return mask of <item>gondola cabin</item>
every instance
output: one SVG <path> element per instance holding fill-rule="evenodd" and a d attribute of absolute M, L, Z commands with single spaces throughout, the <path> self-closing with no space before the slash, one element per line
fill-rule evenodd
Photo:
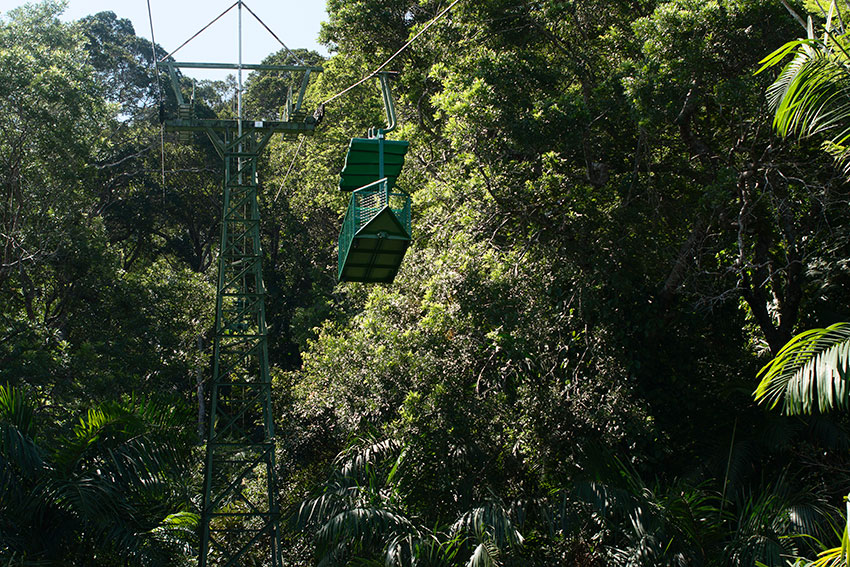
<path fill-rule="evenodd" d="M 340 281 L 386 283 L 393 282 L 411 240 L 411 199 L 409 195 L 396 187 L 396 179 L 400 173 L 409 144 L 405 141 L 385 140 L 382 131 L 376 137 L 351 139 L 339 185 L 342 191 L 352 191 L 348 208 L 339 237 L 338 277 Z"/>

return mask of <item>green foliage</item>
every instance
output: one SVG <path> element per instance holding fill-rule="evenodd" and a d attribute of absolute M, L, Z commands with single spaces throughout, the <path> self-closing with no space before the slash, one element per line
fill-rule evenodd
<path fill-rule="evenodd" d="M 461 2 L 393 61 L 400 127 L 394 135 L 411 143 L 400 185 L 414 197 L 414 243 L 393 286 L 335 285 L 335 238 L 347 198 L 335 189 L 349 139 L 384 121 L 374 80 L 329 103 L 316 135 L 293 143 L 274 140 L 261 164 L 264 266 L 279 438 L 279 491 L 295 517 L 283 551 L 290 563 L 372 565 L 782 565 L 789 553 L 814 559 L 838 514 L 826 505 L 846 483 L 846 423 L 840 419 L 772 417 L 752 406 L 750 381 L 768 350 L 785 361 L 764 367 L 763 398 L 774 404 L 791 388 L 810 400 L 796 409 L 843 405 L 838 329 L 814 334 L 782 351 L 798 328 L 847 319 L 849 241 L 846 178 L 817 147 L 774 138 L 763 94 L 774 78 L 756 60 L 793 36 L 796 23 L 781 4 L 748 0 L 611 2 Z M 61 561 L 67 564 L 169 564 L 192 553 L 198 479 L 185 465 L 201 462 L 186 440 L 195 427 L 195 387 L 203 397 L 208 365 L 221 180 L 217 155 L 201 134 L 185 145 L 159 139 L 157 89 L 150 44 L 111 12 L 62 25 L 58 2 L 13 10 L 0 24 L 0 384 L 0 511 L 1 563 Z M 295 53 L 324 69 L 305 95 L 309 111 L 375 68 L 448 4 L 429 0 L 333 1 L 321 35 L 335 54 L 326 61 L 301 49 Z M 835 33 L 787 45 L 765 63 L 779 65 L 794 53 L 795 74 L 778 77 L 818 107 L 840 101 L 840 91 L 829 94 L 826 66 L 842 63 L 843 35 Z M 254 73 L 248 78 L 245 100 L 252 113 L 274 118 L 293 84 L 288 74 Z M 196 84 L 194 105 L 198 116 L 233 116 L 233 80 Z M 838 114 L 824 108 L 819 116 L 791 115 L 787 132 L 805 126 L 828 136 L 840 133 Z M 815 77 L 817 90 L 802 88 L 805 76 Z M 812 52 L 810 73 L 797 56 Z M 287 61 L 282 51 L 266 61 Z"/>
<path fill-rule="evenodd" d="M 40 564 L 114 565 L 126 561 L 141 565 L 165 565 L 192 554 L 196 517 L 188 503 L 192 478 L 189 474 L 191 415 L 186 409 L 185 378 L 206 365 L 205 353 L 197 351 L 197 339 L 209 326 L 209 283 L 204 276 L 172 263 L 157 248 L 145 207 L 125 207 L 134 197 L 160 189 L 152 180 L 147 143 L 153 140 L 151 105 L 155 86 L 149 73 L 150 44 L 135 35 L 128 22 L 106 12 L 72 25 L 58 21 L 63 3 L 47 2 L 10 11 L 0 23 L 0 58 L 3 62 L 3 132 L 0 143 L 4 174 L 0 178 L 0 251 L 0 362 L 1 402 L 0 562 L 17 565 Z M 142 398 L 132 396 L 134 391 L 157 392 Z"/>
<path fill-rule="evenodd" d="M 769 101 L 775 112 L 774 127 L 783 137 L 795 133 L 798 137 L 825 136 L 824 148 L 843 166 L 845 174 L 849 172 L 847 142 L 850 137 L 847 120 L 850 115 L 850 103 L 847 93 L 850 77 L 848 70 L 847 40 L 841 17 L 836 15 L 836 3 L 831 1 L 822 36 L 816 36 L 811 16 L 808 17 L 807 38 L 790 41 L 763 59 L 760 71 L 779 65 L 791 54 L 792 60 L 784 65 L 777 79 L 771 86 L 768 92 Z"/>
<path fill-rule="evenodd" d="M 523 538 L 514 526 L 509 512 L 501 502 L 490 500 L 460 515 L 453 524 L 428 529 L 417 516 L 411 516 L 400 500 L 399 486 L 400 478 L 407 474 L 407 449 L 388 439 L 372 443 L 356 442 L 337 458 L 334 471 L 322 493 L 303 502 L 292 518 L 296 529 L 313 531 L 317 548 L 319 565 L 329 565 L 373 562 L 390 567 L 405 567 L 414 565 L 443 566 L 453 565 L 467 556 L 466 565 L 491 567 L 502 564 L 499 558 L 513 547 L 521 545 Z"/>
<path fill-rule="evenodd" d="M 812 329 L 794 337 L 757 375 L 762 378 L 755 393 L 755 400 L 769 404 L 771 409 L 783 401 L 783 412 L 790 414 L 811 413 L 816 409 L 821 412 L 848 408 L 848 341 L 850 337 L 850 323 L 837 323 L 824 329 Z"/>
<path fill-rule="evenodd" d="M 289 98 L 296 100 L 301 86 L 302 73 L 278 72 L 254 72 L 249 75 L 245 84 L 246 91 L 243 103 L 246 108 L 246 116 L 269 119 L 281 120 L 281 110 Z M 299 64 L 321 67 L 324 60 L 322 56 L 317 53 L 302 49 L 297 49 L 290 52 L 282 48 L 280 51 L 263 59 L 262 64 L 271 65 L 294 65 Z"/>
<path fill-rule="evenodd" d="M 76 25 L 85 38 L 85 48 L 88 54 L 87 62 L 93 68 L 104 97 L 108 102 L 119 105 L 121 117 L 125 120 L 151 118 L 156 105 L 159 88 L 156 81 L 152 76 L 152 60 L 154 53 L 150 42 L 143 37 L 137 36 L 130 21 L 126 19 L 118 19 L 114 12 L 102 12 L 82 18 Z M 157 59 L 167 54 L 157 48 Z M 161 82 L 165 77 L 158 77 Z"/>
<path fill-rule="evenodd" d="M 139 565 L 165 565 L 191 551 L 188 539 L 198 517 L 185 511 L 172 512 L 181 502 L 180 478 L 186 472 L 182 456 L 187 439 L 179 432 L 185 416 L 168 404 L 150 399 L 129 399 L 91 408 L 75 422 L 63 423 L 66 434 L 48 449 L 36 443 L 35 406 L 18 387 L 0 386 L 0 496 L 0 539 L 2 543 L 1 559 L 11 565 L 21 559 L 51 563 L 84 561 L 92 565 L 111 565 L 118 557 L 129 558 Z M 91 553 L 91 546 L 97 546 L 100 558 Z"/>
<path fill-rule="evenodd" d="M 415 196 L 414 243 L 392 288 L 339 287 L 329 297 L 336 310 L 307 337 L 302 369 L 292 374 L 295 409 L 303 423 L 327 428 L 329 446 L 341 446 L 349 435 L 377 431 L 404 446 L 404 464 L 393 491 L 406 512 L 427 526 L 444 526 L 494 495 L 509 502 L 526 502 L 527 521 L 516 524 L 526 544 L 497 559 L 485 537 L 458 557 L 509 564 L 661 564 L 782 563 L 773 552 L 812 553 L 787 538 L 812 525 L 781 523 L 788 510 L 768 497 L 772 489 L 760 477 L 800 447 L 804 429 L 789 428 L 780 445 L 747 434 L 745 441 L 728 443 L 729 425 L 738 414 L 756 432 L 773 427 L 751 408 L 748 381 L 763 350 L 779 351 L 801 320 L 840 305 L 846 292 L 816 266 L 835 268 L 844 252 L 846 193 L 830 162 L 808 147 L 793 147 L 771 138 L 763 93 L 769 83 L 752 54 L 767 52 L 791 34 L 795 23 L 781 5 L 761 2 L 509 3 L 494 0 L 459 6 L 394 61 L 402 138 L 411 141 L 408 166 L 400 183 Z M 368 2 L 332 3 L 323 35 L 336 49 L 315 94 L 338 92 L 329 79 L 356 79 L 396 50 L 443 5 L 429 1 L 378 6 Z M 564 496 L 587 481 L 595 443 L 623 457 L 628 474 L 652 480 L 627 484 L 605 479 L 606 490 L 624 489 L 632 510 L 600 523 L 590 515 L 558 513 L 551 493 Z M 322 136 L 337 135 L 340 148 L 356 132 L 350 116 L 367 117 L 342 98 L 330 105 Z M 303 160 L 331 178 L 317 191 L 326 193 L 341 162 L 304 156 Z M 820 500 L 804 491 L 806 484 L 795 476 L 787 482 L 810 503 Z M 595 503 L 575 498 L 572 505 L 602 515 Z M 313 193 L 338 210 L 343 205 L 330 194 Z"/>

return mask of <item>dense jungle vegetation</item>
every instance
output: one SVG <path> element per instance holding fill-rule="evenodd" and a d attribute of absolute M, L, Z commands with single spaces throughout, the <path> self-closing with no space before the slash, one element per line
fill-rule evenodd
<path fill-rule="evenodd" d="M 791 416 L 753 401 L 758 371 L 799 331 L 850 320 L 850 223 L 847 175 L 815 138 L 779 137 L 766 93 L 779 67 L 755 74 L 762 58 L 806 31 L 779 0 L 464 0 L 393 62 L 400 127 L 391 137 L 411 141 L 400 183 L 414 198 L 414 241 L 393 285 L 336 284 L 336 237 L 348 198 L 336 188 L 348 141 L 385 120 L 375 80 L 330 103 L 320 126 L 295 157 L 297 142 L 272 141 L 260 172 L 267 299 L 286 565 L 738 566 L 802 564 L 840 543 L 850 482 L 850 439 L 846 411 Z M 160 147 L 158 83 L 146 34 L 110 11 L 62 24 L 62 3 L 49 0 L 2 14 L 0 37 L 0 565 L 194 565 L 202 478 L 202 440 L 211 358 L 222 163 L 204 136 L 182 144 L 170 133 Z M 332 57 L 298 50 L 300 56 L 325 68 L 306 95 L 310 109 L 377 67 L 450 2 L 444 0 L 330 0 L 321 36 Z M 275 117 L 285 95 L 285 78 L 253 74 L 246 83 L 247 116 Z M 233 116 L 233 83 L 206 81 L 196 85 L 195 109 L 205 116 Z M 817 4 L 788 0 L 790 9 L 822 26 L 825 18 Z M 166 113 L 175 112 L 174 95 L 164 87 Z"/>

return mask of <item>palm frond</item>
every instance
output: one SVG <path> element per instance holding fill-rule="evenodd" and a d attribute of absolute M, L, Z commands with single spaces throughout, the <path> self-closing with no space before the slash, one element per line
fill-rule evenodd
<path fill-rule="evenodd" d="M 415 528 L 407 518 L 400 514 L 386 509 L 361 507 L 363 508 L 350 508 L 342 511 L 326 521 L 316 533 L 316 540 L 320 547 L 328 548 L 336 545 L 341 542 L 353 543 L 364 547 L 380 545 L 383 550 L 383 541 L 388 535 L 395 534 L 416 532 Z"/>
<path fill-rule="evenodd" d="M 15 426 L 24 436 L 31 436 L 33 422 L 34 408 L 20 389 L 7 385 L 4 386 L 0 385 L 0 422 Z"/>
<path fill-rule="evenodd" d="M 167 408 L 162 402 L 132 398 L 128 401 L 109 403 L 88 410 L 58 447 L 53 461 L 69 477 L 88 469 L 97 469 L 99 477 L 108 478 L 115 484 L 130 489 L 150 489 L 186 466 L 180 455 L 180 425 L 173 409 Z"/>
<path fill-rule="evenodd" d="M 783 411 L 788 414 L 810 414 L 816 408 L 821 412 L 832 409 L 847 409 L 850 390 L 847 383 L 850 376 L 850 323 L 837 323 L 824 329 L 813 329 L 797 335 L 782 348 L 775 358 L 761 369 L 757 376 L 762 379 L 755 392 L 755 400 L 767 403 L 772 408 L 783 400 Z"/>
<path fill-rule="evenodd" d="M 174 492 L 175 482 L 186 468 L 181 459 L 181 438 L 178 421 L 172 409 L 162 402 L 133 397 L 123 401 L 103 404 L 86 412 L 57 446 L 53 455 L 56 466 L 46 487 L 49 500 L 78 522 L 79 528 L 86 536 L 104 547 L 136 558 L 135 563 L 143 564 L 142 558 L 171 557 L 185 552 L 187 545 L 178 542 L 191 532 L 191 517 L 183 513 L 171 514 L 181 498 Z"/>
<path fill-rule="evenodd" d="M 190 512 L 182 511 L 167 515 L 159 525 L 148 532 L 151 540 L 163 547 L 170 548 L 185 556 L 192 554 L 192 545 L 195 539 L 196 530 L 200 519 L 198 515 Z"/>
<path fill-rule="evenodd" d="M 836 510 L 815 494 L 795 488 L 787 471 L 783 471 L 770 483 L 738 493 L 737 511 L 732 537 L 726 546 L 725 555 L 728 564 L 746 566 L 761 562 L 768 565 L 782 565 L 787 557 L 794 557 L 805 550 L 801 547 L 807 539 L 799 537 L 804 534 L 809 538 L 822 538 L 836 514 Z"/>
<path fill-rule="evenodd" d="M 465 567 L 499 567 L 499 550 L 493 542 L 484 541 L 477 545 Z"/>
<path fill-rule="evenodd" d="M 431 534 L 413 523 L 396 504 L 397 488 L 394 483 L 404 457 L 404 451 L 399 443 L 393 439 L 377 440 L 368 437 L 356 440 L 334 460 L 335 467 L 320 494 L 303 501 L 290 520 L 295 529 L 313 532 L 320 565 L 353 564 L 358 561 L 364 564 L 382 564 L 388 567 L 418 565 L 420 556 L 438 557 L 433 548 L 438 545 Z"/>
<path fill-rule="evenodd" d="M 366 443 L 354 443 L 337 457 L 335 463 L 341 475 L 345 477 L 360 479 L 366 478 L 374 468 L 392 459 L 393 464 L 392 471 L 397 471 L 400 460 L 403 456 L 401 446 L 396 440 L 390 438 Z M 397 473 L 392 472 L 392 477 Z"/>
<path fill-rule="evenodd" d="M 848 534 L 850 527 L 845 519 L 843 530 L 832 525 L 833 531 L 832 536 L 840 540 L 840 545 L 832 548 L 827 548 L 820 539 L 812 536 L 808 539 L 814 540 L 821 550 L 818 554 L 816 560 L 810 561 L 799 557 L 793 567 L 846 567 L 850 561 L 850 538 Z M 847 510 L 847 517 L 850 517 L 850 503 L 848 503 Z"/>
<path fill-rule="evenodd" d="M 9 475 L 19 474 L 31 478 L 36 472 L 44 466 L 43 455 L 41 450 L 32 439 L 15 426 L 0 422 L 0 494 L 5 485 L 10 481 Z"/>
<path fill-rule="evenodd" d="M 500 502 L 489 500 L 483 504 L 461 515 L 452 528 L 453 533 L 464 533 L 472 535 L 480 541 L 492 541 L 500 550 L 513 545 L 523 544 L 524 538 L 512 521 L 508 510 Z"/>
<path fill-rule="evenodd" d="M 616 486 L 594 481 L 576 482 L 574 489 L 575 496 L 578 500 L 587 504 L 597 513 L 602 521 L 618 521 L 629 516 L 639 504 L 638 500 L 630 490 Z"/>
<path fill-rule="evenodd" d="M 800 44 L 798 53 L 783 69 L 778 78 L 768 89 L 768 100 L 775 110 L 774 127 L 784 137 L 795 133 L 799 138 L 827 133 L 832 143 L 842 145 L 847 141 L 847 126 L 850 107 L 850 70 L 843 56 L 823 48 L 819 42 L 806 42 Z"/>
<path fill-rule="evenodd" d="M 774 111 L 774 128 L 782 136 L 795 135 L 800 138 L 821 135 L 825 137 L 823 149 L 832 155 L 844 169 L 845 174 L 850 174 L 850 81 L 850 54 L 845 47 L 847 43 L 847 36 L 842 28 L 833 26 L 834 1 L 829 12 L 822 36 L 816 38 L 811 18 L 808 22 L 807 38 L 790 41 L 763 59 L 757 74 L 780 64 L 790 56 L 791 60 L 785 64 L 774 83 L 768 89 L 767 96 L 771 107 Z"/>
<path fill-rule="evenodd" d="M 805 564 L 808 567 L 846 567 L 848 563 L 846 551 L 843 546 L 828 549 L 818 554 L 818 558 L 813 562 Z"/>
<path fill-rule="evenodd" d="M 386 548 L 384 556 L 384 567 L 403 567 L 415 565 L 431 566 L 444 565 L 451 565 L 456 551 L 453 540 L 444 545 L 434 534 L 429 532 L 423 533 L 417 531 L 405 534 L 400 534 L 390 540 Z"/>
<path fill-rule="evenodd" d="M 801 46 L 805 44 L 810 44 L 812 40 L 800 39 L 790 41 L 785 44 L 759 61 L 761 67 L 757 70 L 755 74 L 759 74 L 770 68 L 775 66 L 782 62 L 787 56 L 791 54 Z"/>
<path fill-rule="evenodd" d="M 41 503 L 40 499 L 27 497 L 27 487 L 37 483 L 40 476 L 46 469 L 43 452 L 33 439 L 33 419 L 34 409 L 21 390 L 8 386 L 0 386 L 0 515 L 17 516 L 19 520 L 32 515 L 38 508 Z"/>
<path fill-rule="evenodd" d="M 706 485 L 692 486 L 683 481 L 675 481 L 660 499 L 661 506 L 672 532 L 680 534 L 688 544 L 692 545 L 715 536 L 720 528 L 712 519 L 721 517 L 720 502 L 720 497 L 708 489 Z"/>
<path fill-rule="evenodd" d="M 332 484 L 326 487 L 323 493 L 303 501 L 292 518 L 291 522 L 295 530 L 302 530 L 310 526 L 320 525 L 324 522 L 350 507 L 358 505 L 366 500 L 362 495 L 361 486 Z"/>

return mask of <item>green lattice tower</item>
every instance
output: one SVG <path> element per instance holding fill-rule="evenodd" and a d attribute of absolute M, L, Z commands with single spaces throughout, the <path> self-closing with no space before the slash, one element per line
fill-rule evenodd
<path fill-rule="evenodd" d="M 257 159 L 272 137 L 279 133 L 289 140 L 314 131 L 317 122 L 300 110 L 310 73 L 322 68 L 295 66 L 243 65 L 245 69 L 292 72 L 304 72 L 300 92 L 286 101 L 280 121 L 196 119 L 182 96 L 175 69 L 181 67 L 234 68 L 227 64 L 201 64 L 166 62 L 160 65 L 169 70 L 181 112 L 175 120 L 166 120 L 166 129 L 184 135 L 200 131 L 208 136 L 224 163 L 223 203 L 215 323 L 213 370 L 206 452 L 199 565 L 227 567 L 244 564 L 245 555 L 254 549 L 261 548 L 266 566 L 281 567 L 279 512 L 276 495 L 275 436 L 272 410 L 263 278 L 257 174 Z"/>
<path fill-rule="evenodd" d="M 201 547 L 201 565 L 205 565 L 212 554 L 217 556 L 219 565 L 238 565 L 243 554 L 253 547 L 260 546 L 270 550 L 274 567 L 280 566 L 278 511 L 276 500 L 275 443 L 273 417 L 271 413 L 271 393 L 262 271 L 262 256 L 256 171 L 259 151 L 267 138 L 258 139 L 260 133 L 251 128 L 246 132 L 221 141 L 225 173 L 214 344 L 214 362 L 209 430 L 207 442 Z"/>

